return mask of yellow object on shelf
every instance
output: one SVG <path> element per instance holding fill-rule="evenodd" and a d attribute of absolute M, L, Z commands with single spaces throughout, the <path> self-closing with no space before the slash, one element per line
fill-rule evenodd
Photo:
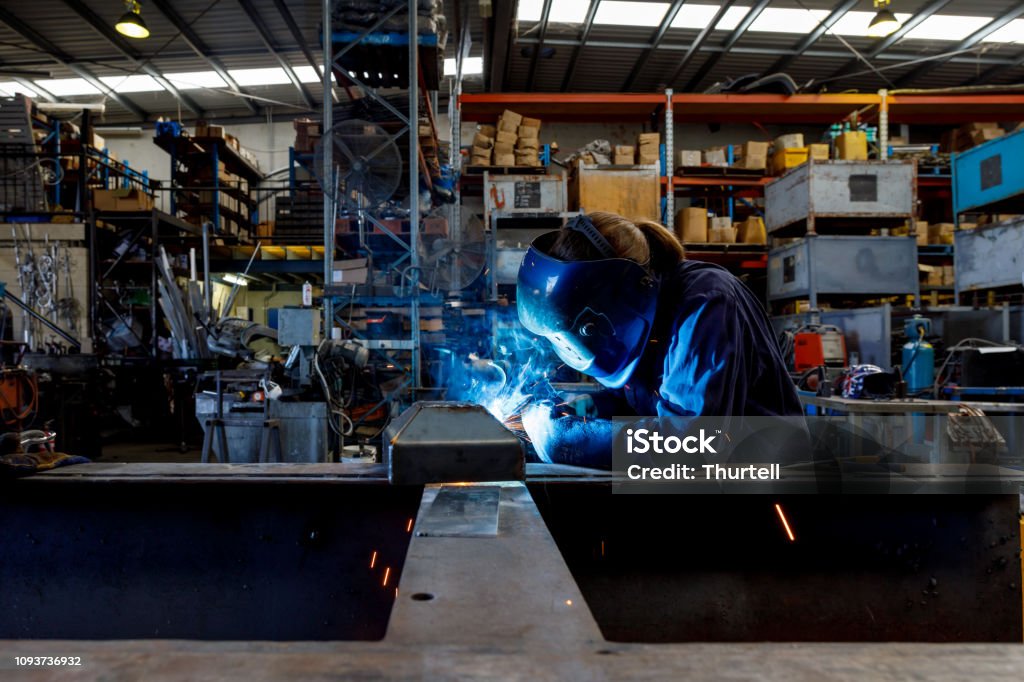
<path fill-rule="evenodd" d="M 787 170 L 798 166 L 804 163 L 808 160 L 809 151 L 807 147 L 799 148 L 787 148 L 775 151 L 772 156 L 771 168 L 773 174 L 781 174 Z"/>

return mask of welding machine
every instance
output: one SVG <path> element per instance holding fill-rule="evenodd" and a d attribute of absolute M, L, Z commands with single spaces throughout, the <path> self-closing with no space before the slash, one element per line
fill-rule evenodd
<path fill-rule="evenodd" d="M 842 331 L 834 325 L 816 325 L 804 325 L 794 333 L 794 371 L 801 372 L 817 367 L 842 368 L 847 365 L 847 357 L 844 337 Z"/>

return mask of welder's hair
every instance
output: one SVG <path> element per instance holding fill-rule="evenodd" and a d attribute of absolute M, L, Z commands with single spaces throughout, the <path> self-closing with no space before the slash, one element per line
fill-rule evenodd
<path fill-rule="evenodd" d="M 619 215 L 608 212 L 594 212 L 587 214 L 596 228 L 609 243 L 619 257 L 647 266 L 654 272 L 668 272 L 684 259 L 684 248 L 671 231 L 654 221 L 631 221 Z M 562 230 L 550 249 L 549 254 L 561 260 L 573 261 L 602 259 L 602 255 L 582 233 L 571 230 Z"/>

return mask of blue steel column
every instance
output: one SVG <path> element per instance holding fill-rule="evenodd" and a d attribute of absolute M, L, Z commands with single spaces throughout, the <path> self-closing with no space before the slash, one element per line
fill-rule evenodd
<path fill-rule="evenodd" d="M 413 279 L 410 290 L 412 356 L 411 360 L 412 384 L 415 399 L 417 389 L 421 388 L 420 363 L 421 359 L 420 336 L 420 294 L 419 289 L 420 267 L 418 247 L 419 229 L 419 139 L 418 132 L 419 124 L 418 105 L 419 83 L 418 72 L 418 4 L 416 0 L 409 0 L 408 7 L 409 57 L 408 61 L 409 125 L 409 151 L 408 164 L 409 168 L 410 230 L 410 272 Z"/>
<path fill-rule="evenodd" d="M 322 0 L 322 15 L 323 83 L 322 106 L 323 164 L 322 175 L 325 185 L 330 184 L 330 192 L 327 187 L 323 187 L 324 271 L 324 287 L 331 286 L 334 255 L 334 220 L 335 210 L 334 206 L 333 141 L 330 137 L 330 132 L 333 125 L 332 78 L 334 64 L 332 26 L 331 0 Z M 325 294 L 323 302 L 324 338 L 329 338 L 333 325 L 333 300 Z"/>

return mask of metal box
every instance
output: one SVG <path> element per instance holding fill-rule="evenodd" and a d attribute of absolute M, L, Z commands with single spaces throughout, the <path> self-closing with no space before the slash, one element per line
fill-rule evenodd
<path fill-rule="evenodd" d="M 1019 130 L 952 156 L 952 177 L 954 215 L 985 206 L 991 212 L 1013 212 L 1024 211 L 1024 162 L 1024 130 Z"/>
<path fill-rule="evenodd" d="M 954 234 L 954 255 L 955 285 L 957 293 L 968 291 L 1014 285 L 1021 286 L 1024 272 L 1024 217 L 1014 221 L 967 230 L 957 230 Z"/>
<path fill-rule="evenodd" d="M 566 209 L 566 187 L 564 177 L 560 175 L 501 175 L 485 172 L 483 192 L 485 208 L 485 224 L 490 225 L 490 217 L 495 214 L 506 216 L 520 214 L 531 215 L 551 213 L 563 213 Z"/>
<path fill-rule="evenodd" d="M 525 458 L 522 444 L 517 437 L 480 405 L 460 402 L 423 401 L 415 403 L 387 426 L 383 435 L 383 457 L 392 483 L 420 485 L 430 483 L 523 480 L 525 472 Z"/>
<path fill-rule="evenodd" d="M 321 313 L 317 309 L 309 308 L 281 308 L 278 312 L 278 344 L 284 346 L 315 346 L 320 344 L 320 323 Z"/>
<path fill-rule="evenodd" d="M 293 402 L 271 401 L 269 407 L 269 418 L 279 420 L 280 428 L 282 461 L 294 463 L 315 463 L 328 461 L 327 426 L 327 407 L 325 402 Z M 229 425 L 225 426 L 228 443 L 228 458 L 231 463 L 257 463 L 263 433 L 260 427 Z M 224 414 L 227 419 L 248 417 L 255 419 L 262 419 L 262 407 L 259 403 L 245 402 L 233 403 L 226 397 L 224 403 Z M 205 420 L 214 418 L 216 411 L 216 395 L 201 393 L 196 395 L 196 416 L 205 429 Z M 276 450 L 272 445 L 269 450 L 269 456 L 276 456 Z"/>
<path fill-rule="evenodd" d="M 768 252 L 768 300 L 809 298 L 813 307 L 817 307 L 817 296 L 822 294 L 881 295 L 918 294 L 917 246 L 914 237 L 813 236 L 805 238 Z"/>
<path fill-rule="evenodd" d="M 830 233 L 853 230 L 863 231 L 900 225 L 913 217 L 916 203 L 916 162 L 912 160 L 880 161 L 840 161 L 816 162 L 812 159 L 768 184 L 765 189 L 765 219 L 767 231 L 774 236 L 799 236 L 803 234 Z"/>

